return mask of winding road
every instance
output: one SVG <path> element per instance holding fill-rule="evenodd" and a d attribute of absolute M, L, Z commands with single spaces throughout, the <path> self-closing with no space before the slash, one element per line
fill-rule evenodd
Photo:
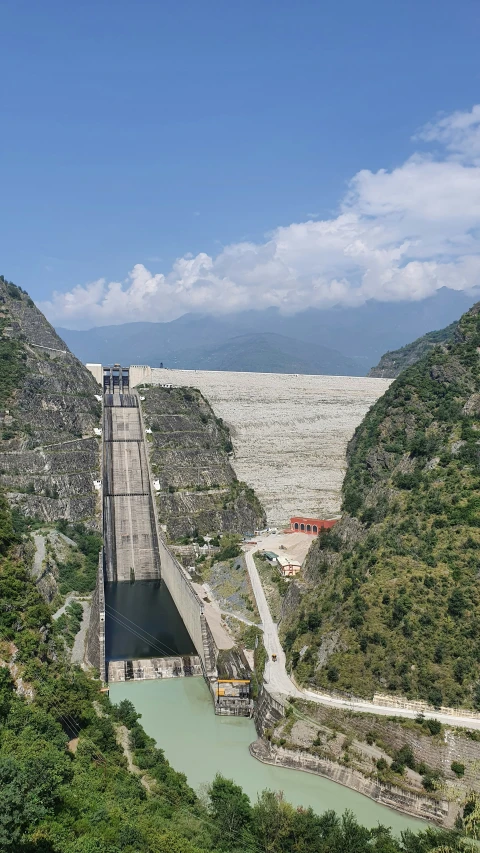
<path fill-rule="evenodd" d="M 262 549 L 258 546 L 245 551 L 245 558 L 251 584 L 262 623 L 265 647 L 268 657 L 264 677 L 265 684 L 270 692 L 301 698 L 334 708 L 344 709 L 361 713 L 369 713 L 382 716 L 394 716 L 415 719 L 418 715 L 418 710 L 413 708 L 383 705 L 356 698 L 341 698 L 330 694 L 307 690 L 300 690 L 291 680 L 286 669 L 286 656 L 279 640 L 277 624 L 273 621 L 254 558 L 254 553 Z M 447 725 L 480 730 L 480 715 L 473 717 L 455 713 L 447 713 L 426 710 L 423 715 L 427 718 L 434 718 Z M 276 661 L 272 661 L 272 655 L 278 656 Z"/>

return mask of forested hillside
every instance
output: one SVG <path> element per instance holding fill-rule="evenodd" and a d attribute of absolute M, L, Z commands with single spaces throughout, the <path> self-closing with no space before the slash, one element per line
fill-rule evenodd
<path fill-rule="evenodd" d="M 429 352 L 422 360 L 405 370 L 367 414 L 348 447 L 348 467 L 343 488 L 343 519 L 332 531 L 319 538 L 310 551 L 305 569 L 306 585 L 292 587 L 286 601 L 283 628 L 290 661 L 300 681 L 371 697 L 376 690 L 425 699 L 435 705 L 480 707 L 480 591 L 478 569 L 480 535 L 480 302 L 460 319 L 454 341 Z"/>
<path fill-rule="evenodd" d="M 368 376 L 382 378 L 395 378 L 405 369 L 419 360 L 429 352 L 433 347 L 445 344 L 453 340 L 458 326 L 458 322 L 454 322 L 445 328 L 430 332 L 418 338 L 414 341 L 394 351 L 388 352 L 383 355 L 379 363 L 369 371 Z"/>

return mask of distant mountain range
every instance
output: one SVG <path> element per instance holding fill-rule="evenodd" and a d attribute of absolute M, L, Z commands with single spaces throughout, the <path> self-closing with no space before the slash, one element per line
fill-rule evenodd
<path fill-rule="evenodd" d="M 182 368 L 233 371 L 344 375 L 364 375 L 364 370 L 359 361 L 345 356 L 331 348 L 271 333 L 257 333 L 234 337 L 212 348 L 200 348 L 182 351 Z"/>
<path fill-rule="evenodd" d="M 144 364 L 189 369 L 231 370 L 261 372 L 366 375 L 387 351 L 395 350 L 437 328 L 448 326 L 479 299 L 479 293 L 473 294 L 442 288 L 433 296 L 419 302 L 380 303 L 372 300 L 356 308 L 309 309 L 287 317 L 274 308 L 257 311 L 246 311 L 221 317 L 187 314 L 171 322 L 159 323 L 138 322 L 79 331 L 57 328 L 58 332 L 78 358 L 85 362 Z"/>

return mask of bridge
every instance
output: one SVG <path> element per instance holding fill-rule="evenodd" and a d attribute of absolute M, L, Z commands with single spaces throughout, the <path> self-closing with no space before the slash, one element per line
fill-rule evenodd
<path fill-rule="evenodd" d="M 158 523 L 145 438 L 146 434 L 138 393 L 130 387 L 129 369 L 115 365 L 103 368 L 100 378 L 103 389 L 102 517 L 104 546 L 100 555 L 96 589 L 93 598 L 88 644 L 88 659 L 99 670 L 102 681 L 202 673 L 209 682 L 216 681 L 217 650 L 205 617 L 203 603 L 194 591 L 187 574 L 170 550 Z M 148 648 L 154 652 L 146 657 L 122 658 L 122 650 L 128 648 L 127 634 L 139 649 Z M 150 613 L 149 631 L 142 624 L 142 613 L 146 608 Z M 132 618 L 134 605 L 136 618 Z"/>

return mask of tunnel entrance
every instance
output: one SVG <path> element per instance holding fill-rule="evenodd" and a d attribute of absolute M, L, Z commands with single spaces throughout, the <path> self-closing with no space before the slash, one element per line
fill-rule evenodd
<path fill-rule="evenodd" d="M 167 588 L 163 581 L 135 581 L 134 583 L 124 582 L 110 582 L 105 584 L 106 654 L 107 663 L 111 661 L 170 657 L 174 656 L 195 655 L 196 650 Z"/>

